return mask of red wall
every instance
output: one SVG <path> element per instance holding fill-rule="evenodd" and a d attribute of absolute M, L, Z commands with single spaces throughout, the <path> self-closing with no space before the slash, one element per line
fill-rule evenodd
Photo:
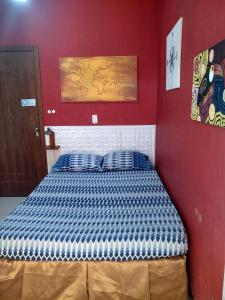
<path fill-rule="evenodd" d="M 26 45 L 34 44 L 39 46 L 42 80 L 42 92 L 44 101 L 45 119 L 45 125 L 91 125 L 91 114 L 99 114 L 99 125 L 128 124 L 155 124 L 156 120 L 157 66 L 157 32 L 156 23 L 157 19 L 154 1 L 142 0 L 140 6 L 140 0 L 63 0 L 27 0 L 26 4 L 10 0 L 0 0 L 0 45 Z M 139 61 L 138 102 L 118 103 L 61 103 L 58 58 L 66 56 L 109 56 L 111 55 L 137 55 Z M 56 115 L 47 114 L 47 109 L 56 109 Z"/>
<path fill-rule="evenodd" d="M 39 45 L 45 117 L 45 125 L 90 125 L 91 115 L 98 113 L 100 125 L 127 124 L 154 124 L 156 120 L 157 70 L 160 65 L 157 122 L 157 168 L 177 206 L 183 217 L 189 235 L 191 279 L 193 292 L 196 300 L 221 300 L 223 270 L 225 258 L 225 187 L 225 130 L 201 124 L 190 120 L 193 57 L 198 53 L 225 38 L 224 0 L 209 1 L 205 0 L 180 0 L 160 1 L 160 20 L 157 16 L 156 8 L 153 0 L 43 0 L 30 0 L 26 3 L 18 3 L 8 0 L 0 0 L 0 45 L 27 45 L 34 44 Z M 64 56 L 95 56 L 98 55 L 137 55 L 139 59 L 139 78 L 138 103 L 61 103 L 60 98 L 60 88 L 58 64 L 58 58 Z M 165 44 L 166 36 L 180 16 L 184 17 L 182 60 L 181 89 L 165 92 Z M 161 32 L 160 36 L 161 48 L 160 60 L 158 64 L 158 34 L 157 27 L 161 22 Z M 46 109 L 56 109 L 56 115 L 46 115 Z M 202 222 L 196 215 L 196 209 L 202 214 Z"/>
<path fill-rule="evenodd" d="M 161 7 L 161 47 L 160 64 L 161 68 L 159 80 L 157 124 L 157 163 L 157 168 L 184 219 L 189 236 L 191 280 L 195 300 L 222 300 L 222 286 L 225 257 L 225 129 L 218 128 L 201 124 L 190 119 L 192 90 L 192 73 L 193 57 L 197 54 L 225 38 L 225 0 L 212 1 L 200 0 L 190 0 L 186 1 L 176 0 L 163 1 Z M 182 54 L 181 89 L 165 92 L 165 49 L 166 37 L 173 26 L 181 16 L 184 16 Z M 200 212 L 202 219 L 196 216 L 196 209 Z"/>

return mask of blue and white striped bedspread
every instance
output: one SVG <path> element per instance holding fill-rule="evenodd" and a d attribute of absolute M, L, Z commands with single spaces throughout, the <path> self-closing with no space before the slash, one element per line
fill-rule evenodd
<path fill-rule="evenodd" d="M 187 236 L 181 220 L 155 170 L 151 171 L 123 171 L 99 173 L 79 172 L 51 172 L 25 201 L 20 204 L 6 220 L 0 223 L 0 257 L 9 259 L 34 260 L 132 260 L 176 256 L 186 254 L 187 250 Z"/>

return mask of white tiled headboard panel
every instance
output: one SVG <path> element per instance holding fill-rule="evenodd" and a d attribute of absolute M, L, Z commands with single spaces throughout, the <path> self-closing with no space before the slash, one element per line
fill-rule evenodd
<path fill-rule="evenodd" d="M 108 152 L 114 150 L 120 150 L 125 149 L 137 150 L 148 155 L 153 164 L 155 164 L 155 135 L 156 125 L 134 125 L 130 126 L 48 126 L 45 128 L 49 127 L 55 132 L 56 144 L 60 146 L 60 150 L 57 155 L 67 152 L 75 150 L 81 151 L 81 150 L 103 155 Z"/>

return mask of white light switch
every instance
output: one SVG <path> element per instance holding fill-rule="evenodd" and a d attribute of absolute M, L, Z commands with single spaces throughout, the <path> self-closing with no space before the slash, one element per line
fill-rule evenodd
<path fill-rule="evenodd" d="M 50 114 L 55 114 L 56 112 L 56 110 L 52 109 L 47 110 L 47 113 Z"/>
<path fill-rule="evenodd" d="M 93 124 L 97 124 L 98 122 L 98 116 L 96 115 L 92 115 L 92 122 Z"/>

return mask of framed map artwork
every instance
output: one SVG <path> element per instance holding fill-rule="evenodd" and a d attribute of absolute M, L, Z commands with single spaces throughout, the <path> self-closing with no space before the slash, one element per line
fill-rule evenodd
<path fill-rule="evenodd" d="M 109 57 L 68 57 L 60 58 L 59 62 L 61 83 L 61 99 L 65 102 L 86 102 L 109 101 L 137 101 L 137 56 L 111 56 Z"/>
<path fill-rule="evenodd" d="M 194 59 L 193 70 L 192 100 L 192 104 L 191 117 L 192 119 L 203 123 L 225 128 L 225 39 L 219 43 L 197 55 Z"/>
<path fill-rule="evenodd" d="M 180 18 L 167 37 L 166 54 L 166 91 L 171 90 L 176 88 L 180 88 L 180 77 L 181 61 L 181 57 L 182 35 L 182 30 L 183 18 Z"/>

